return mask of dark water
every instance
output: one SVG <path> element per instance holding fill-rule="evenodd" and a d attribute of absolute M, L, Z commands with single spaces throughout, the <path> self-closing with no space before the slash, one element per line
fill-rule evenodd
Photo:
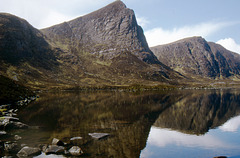
<path fill-rule="evenodd" d="M 69 92 L 41 94 L 38 100 L 19 112 L 18 116 L 22 122 L 32 126 L 39 126 L 42 128 L 25 130 L 18 133 L 22 138 L 21 142 L 30 146 L 37 146 L 40 144 L 50 144 L 53 138 L 57 138 L 69 143 L 71 137 L 81 136 L 84 140 L 79 144 L 84 152 L 83 157 L 100 157 L 135 158 L 139 157 L 146 158 L 153 158 L 160 157 L 167 158 L 184 157 L 193 158 L 198 157 L 202 158 L 218 156 L 240 157 L 240 90 L 183 90 L 181 91 L 169 91 L 147 92 L 136 93 L 118 92 Z M 110 135 L 107 139 L 99 140 L 94 140 L 87 134 L 92 132 L 109 133 Z M 43 154 L 37 157 L 47 157 Z M 49 157 L 56 157 L 53 154 Z"/>

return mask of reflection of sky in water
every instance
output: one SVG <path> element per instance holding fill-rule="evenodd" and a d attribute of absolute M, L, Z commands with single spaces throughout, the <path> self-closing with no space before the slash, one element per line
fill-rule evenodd
<path fill-rule="evenodd" d="M 219 128 L 223 131 L 233 132 L 237 132 L 240 126 L 240 116 L 236 116 L 238 117 L 235 117 L 231 119 L 221 126 Z"/>
<path fill-rule="evenodd" d="M 145 149 L 142 150 L 141 155 L 142 158 L 154 158 L 158 157 L 169 158 L 173 157 L 204 158 L 208 158 L 208 157 L 212 158 L 216 156 L 227 156 L 233 158 L 240 158 L 240 116 L 236 116 L 238 117 L 233 118 L 220 127 L 216 129 L 211 130 L 204 135 L 196 136 L 198 135 L 192 135 L 186 134 L 168 129 L 165 129 L 152 126 L 150 131 Z"/>

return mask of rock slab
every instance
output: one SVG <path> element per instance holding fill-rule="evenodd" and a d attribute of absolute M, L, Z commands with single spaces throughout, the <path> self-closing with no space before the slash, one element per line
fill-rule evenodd
<path fill-rule="evenodd" d="M 49 145 L 47 149 L 45 151 L 46 154 L 64 154 L 65 148 L 62 146 L 53 145 Z"/>
<path fill-rule="evenodd" d="M 41 154 L 41 150 L 38 148 L 34 148 L 26 146 L 22 148 L 17 154 L 18 157 L 25 157 L 30 156 L 37 155 Z"/>
<path fill-rule="evenodd" d="M 107 133 L 89 133 L 89 135 L 93 138 L 99 140 L 107 137 L 110 135 Z"/>

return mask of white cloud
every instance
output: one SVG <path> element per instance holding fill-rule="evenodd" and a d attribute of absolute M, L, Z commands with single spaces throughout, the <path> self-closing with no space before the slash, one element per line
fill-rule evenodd
<path fill-rule="evenodd" d="M 112 2 L 112 0 L 98 1 L 100 0 L 71 0 L 71 2 L 69 2 L 69 0 L 37 0 L 20 0 L 22 1 L 16 0 L 1 0 L 0 11 L 1 12 L 5 12 L 10 13 L 25 19 L 36 28 L 42 28 L 50 26 L 59 23 L 70 20 L 74 18 L 96 10 Z"/>
<path fill-rule="evenodd" d="M 139 17 L 137 14 L 136 17 L 138 24 L 139 25 L 144 28 L 145 27 L 150 23 L 145 17 Z"/>
<path fill-rule="evenodd" d="M 205 23 L 202 23 L 194 25 L 181 27 L 179 28 L 175 28 L 171 30 L 166 30 L 162 28 L 153 28 L 155 29 L 145 31 L 145 35 L 147 40 L 150 47 L 158 45 L 170 43 L 187 37 L 197 36 L 201 36 L 204 38 L 214 33 L 227 26 L 231 25 L 231 23 L 217 22 L 209 22 Z"/>
<path fill-rule="evenodd" d="M 73 17 L 64 15 L 58 12 L 50 11 L 49 11 L 47 16 L 45 17 L 47 18 L 45 18 L 40 21 L 37 21 L 33 24 L 37 25 L 38 28 L 44 28 L 55 25 L 61 23 L 65 21 L 68 21 L 75 18 Z M 34 19 L 33 20 L 34 22 Z"/>
<path fill-rule="evenodd" d="M 217 43 L 221 45 L 227 49 L 229 50 L 240 54 L 240 44 L 237 44 L 234 39 L 230 38 L 224 38 L 226 39 L 222 39 L 216 42 Z"/>

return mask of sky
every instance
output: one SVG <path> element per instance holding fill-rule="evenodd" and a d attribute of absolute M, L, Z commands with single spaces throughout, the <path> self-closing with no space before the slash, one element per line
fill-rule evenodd
<path fill-rule="evenodd" d="M 169 43 L 185 38 L 195 36 L 201 36 L 208 41 L 215 42 L 234 52 L 240 53 L 240 0 L 159 0 L 122 0 L 128 8 L 133 9 L 136 15 L 138 23 L 143 29 L 148 43 L 150 47 Z M 77 17 L 82 16 L 96 10 L 101 8 L 114 1 L 115 0 L 0 0 L 0 12 L 5 12 L 10 13 L 25 19 L 36 28 L 40 29 L 71 20 Z"/>

